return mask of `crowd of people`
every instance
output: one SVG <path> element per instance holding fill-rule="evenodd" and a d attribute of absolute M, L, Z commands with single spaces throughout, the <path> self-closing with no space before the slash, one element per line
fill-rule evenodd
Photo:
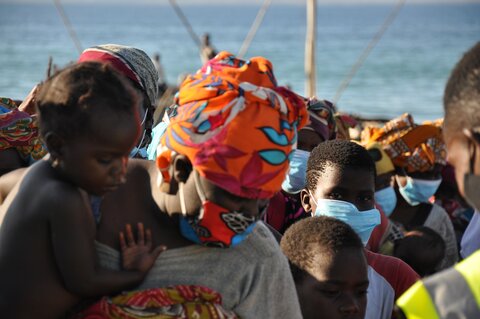
<path fill-rule="evenodd" d="M 384 122 L 366 125 L 339 111 L 334 103 L 314 97 L 305 97 L 277 84 L 272 63 L 262 56 L 243 61 L 227 51 L 212 54 L 196 73 L 185 76 L 172 103 L 160 116 L 156 107 L 165 79 L 158 55 L 151 59 L 142 49 L 114 44 L 99 45 L 86 49 L 73 65 L 67 66 L 33 89 L 22 102 L 0 97 L 0 313 L 9 318 L 363 318 L 480 318 L 480 192 L 480 43 L 475 44 L 452 70 L 444 94 L 445 118 L 418 124 L 410 113 Z"/>

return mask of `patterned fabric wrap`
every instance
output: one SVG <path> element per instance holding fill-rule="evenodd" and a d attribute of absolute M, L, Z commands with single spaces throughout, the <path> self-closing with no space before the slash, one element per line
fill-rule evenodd
<path fill-rule="evenodd" d="M 320 100 L 312 99 L 308 104 L 309 121 L 303 129 L 310 130 L 315 132 L 325 141 L 335 139 L 336 135 L 337 127 L 334 115 L 336 111 L 335 107 L 333 103 L 327 100 Z"/>
<path fill-rule="evenodd" d="M 232 312 L 225 310 L 222 306 L 222 300 L 220 294 L 206 287 L 194 286 L 186 286 L 181 285 L 165 288 L 157 288 L 123 293 L 114 297 L 104 297 L 98 302 L 73 318 L 102 319 L 132 319 L 137 318 L 174 319 L 233 319 L 240 318 Z"/>
<path fill-rule="evenodd" d="M 372 127 L 368 127 L 363 130 L 362 135 L 362 144 L 368 144 L 375 141 L 381 143 L 385 151 L 390 157 L 394 165 L 405 168 L 407 172 L 422 172 L 432 170 L 435 164 L 446 165 L 446 148 L 440 127 L 428 124 L 419 125 L 415 124 L 411 115 L 406 113 L 388 122 L 382 128 Z"/>
<path fill-rule="evenodd" d="M 45 155 L 47 154 L 47 150 L 44 146 L 40 137 L 36 119 L 36 116 L 32 116 L 27 113 L 18 110 L 15 104 L 12 100 L 5 98 L 0 98 L 0 150 L 5 150 L 11 148 L 15 148 L 24 159 L 28 161 L 41 159 Z"/>
<path fill-rule="evenodd" d="M 349 140 L 351 139 L 350 134 L 350 128 L 355 128 L 358 124 L 358 123 L 353 117 L 348 114 L 339 112 L 337 112 L 334 116 L 336 124 L 337 129 L 336 130 L 336 138 L 339 139 Z"/>
<path fill-rule="evenodd" d="M 153 63 L 147 54 L 143 51 L 137 48 L 114 44 L 106 44 L 104 45 L 94 46 L 83 51 L 78 60 L 78 62 L 90 61 L 98 61 L 111 63 L 113 67 L 133 81 L 145 92 L 149 99 L 150 104 L 155 105 L 157 99 L 158 89 L 157 85 L 158 77 L 158 73 Z"/>
<path fill-rule="evenodd" d="M 249 198 L 269 198 L 279 191 L 289 166 L 289 158 L 297 139 L 297 130 L 304 126 L 308 118 L 305 100 L 286 88 L 277 86 L 270 61 L 258 56 L 248 61 L 243 61 L 224 51 L 208 62 L 194 75 L 188 76 L 181 86 L 175 100 L 175 105 L 170 114 L 170 122 L 162 139 L 157 152 L 157 163 L 165 182 L 169 180 L 168 170 L 172 151 L 186 155 L 197 171 L 211 182 L 238 196 Z"/>

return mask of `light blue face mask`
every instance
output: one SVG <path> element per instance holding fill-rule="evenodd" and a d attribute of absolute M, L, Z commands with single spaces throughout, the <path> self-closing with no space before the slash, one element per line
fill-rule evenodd
<path fill-rule="evenodd" d="M 290 165 L 288 173 L 282 185 L 282 189 L 286 192 L 292 194 L 296 194 L 300 192 L 305 187 L 306 183 L 306 174 L 307 164 L 310 153 L 306 151 L 298 149 L 293 150 L 293 156 L 290 161 Z"/>
<path fill-rule="evenodd" d="M 442 179 L 436 180 L 424 180 L 411 178 L 410 176 L 407 176 L 407 182 L 405 186 L 399 186 L 399 191 L 404 199 L 412 206 L 416 206 L 422 203 L 428 203 L 429 198 L 433 196 L 437 190 L 441 183 Z"/>
<path fill-rule="evenodd" d="M 367 244 L 372 232 L 374 228 L 380 224 L 381 220 L 379 211 L 375 208 L 364 211 L 359 211 L 355 205 L 345 201 L 326 199 L 317 199 L 317 201 L 313 200 L 316 204 L 315 216 L 329 216 L 340 220 L 350 225 L 360 238 L 365 246 Z"/>
<path fill-rule="evenodd" d="M 393 187 L 390 186 L 375 192 L 375 201 L 382 209 L 386 216 L 390 216 L 395 208 L 396 206 L 397 201 L 397 197 L 395 191 Z"/>

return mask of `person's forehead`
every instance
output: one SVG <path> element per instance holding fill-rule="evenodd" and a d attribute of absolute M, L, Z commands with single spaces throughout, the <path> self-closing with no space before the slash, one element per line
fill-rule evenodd
<path fill-rule="evenodd" d="M 368 280 L 367 263 L 362 249 L 350 247 L 348 248 L 343 248 L 336 252 L 325 253 L 316 255 L 314 266 L 311 273 L 317 281 L 324 282 L 336 282 L 340 283 L 355 282 L 360 282 Z"/>
<path fill-rule="evenodd" d="M 367 190 L 374 189 L 374 180 L 375 182 L 374 172 L 369 170 L 356 167 L 346 167 L 340 168 L 340 166 L 334 163 L 328 162 L 323 173 L 321 175 L 318 180 L 316 190 L 321 189 L 337 187 L 341 187 L 350 189 Z"/>

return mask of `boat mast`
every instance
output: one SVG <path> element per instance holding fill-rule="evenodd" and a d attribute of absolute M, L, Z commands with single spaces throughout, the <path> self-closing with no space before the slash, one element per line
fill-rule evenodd
<path fill-rule="evenodd" d="M 316 36 L 316 0 L 307 0 L 307 27 L 306 32 L 305 55 L 305 69 L 306 83 L 305 92 L 307 97 L 311 97 L 316 95 L 316 69 L 315 58 Z"/>

